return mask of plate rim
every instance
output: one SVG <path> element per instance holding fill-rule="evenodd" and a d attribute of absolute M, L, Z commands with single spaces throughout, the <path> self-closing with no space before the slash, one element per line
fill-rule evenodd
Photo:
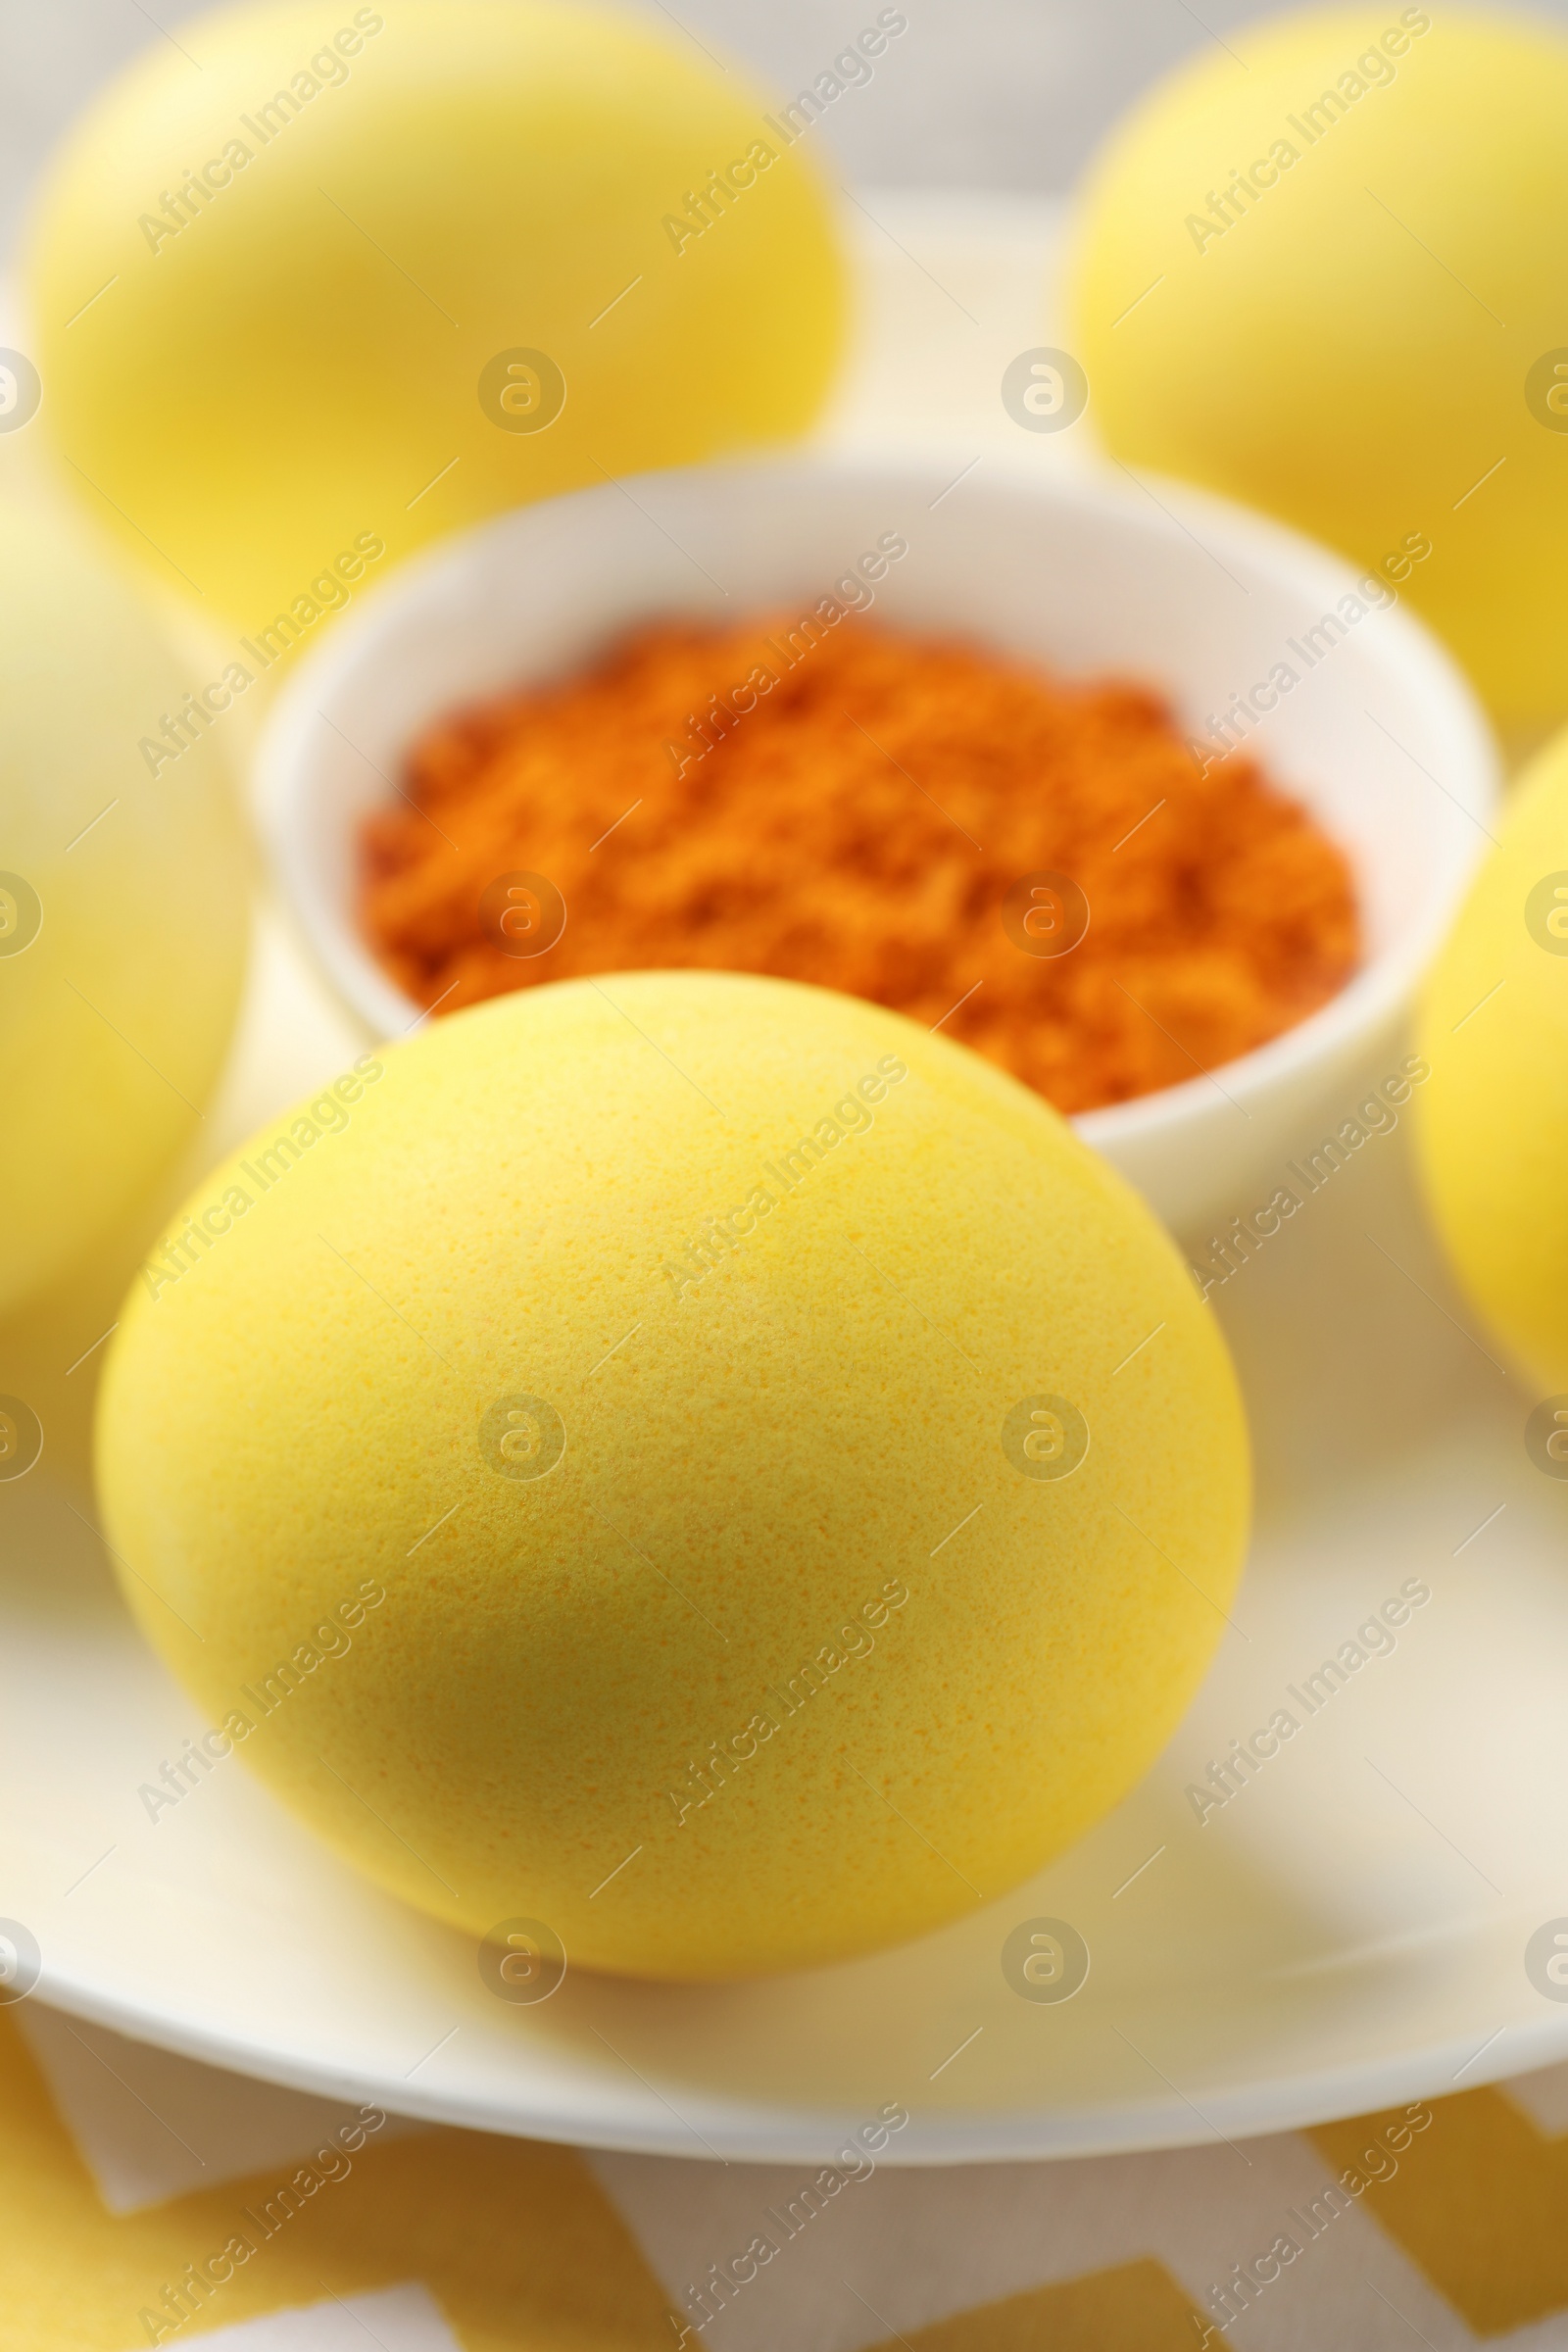
<path fill-rule="evenodd" d="M 1012 2162 L 1054 2162 L 1204 2147 L 1216 2139 L 1268 2137 L 1454 2095 L 1460 2073 L 1466 2089 L 1495 2085 L 1568 2060 L 1568 2016 L 1513 2027 L 1505 2060 L 1468 2051 L 1471 2037 L 1440 2039 L 1370 2063 L 1271 2075 L 1245 2084 L 1168 2094 L 1155 2099 L 1011 2111 L 1004 2124 L 992 2110 L 956 2110 L 939 2123 L 909 2107 L 909 2125 L 878 2154 L 879 2164 L 903 2170 Z M 163 2018 L 136 2004 L 53 1976 L 46 1970 L 31 1993 L 5 2006 L 20 2010 L 27 2000 L 181 2057 L 302 2093 L 371 2106 L 432 2128 L 449 2127 L 612 2153 L 668 2157 L 689 2161 L 767 2165 L 833 2162 L 862 2119 L 857 2111 L 802 2110 L 792 2122 L 775 2106 L 766 2121 L 729 2134 L 711 2103 L 701 2110 L 705 2132 L 691 2126 L 594 2123 L 564 2110 L 502 2105 L 401 2083 L 391 2096 L 381 2077 L 300 2058 L 189 2021 Z M 1517 2045 L 1522 2036 L 1529 2046 L 1523 2065 Z"/>

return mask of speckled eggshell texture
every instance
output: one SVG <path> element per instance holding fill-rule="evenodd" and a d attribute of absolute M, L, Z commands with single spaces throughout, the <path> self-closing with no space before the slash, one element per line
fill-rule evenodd
<path fill-rule="evenodd" d="M 159 1650 L 273 1789 L 350 1860 L 413 1903 L 482 1936 L 506 1921 L 542 1921 L 576 1965 L 662 1979 L 729 1979 L 827 1961 L 907 1938 L 1011 1886 L 1115 1804 L 1164 1744 L 1210 1658 L 1240 1569 L 1250 1505 L 1246 1427 L 1229 1358 L 1171 1244 L 1134 1195 L 1039 1099 L 966 1051 L 865 1003 L 770 979 L 660 972 L 532 989 L 433 1024 L 270 1126 L 192 1198 L 189 1222 L 136 1282 L 112 1348 L 98 1426 L 100 1492 L 130 1604 Z"/>
<path fill-rule="evenodd" d="M 1563 1171 L 1568 1155 L 1568 734 L 1565 730 L 1535 755 L 1510 795 L 1498 841 L 1479 873 L 1428 980 L 1417 1039 L 1432 1075 L 1412 1102 L 1419 1168 L 1432 1216 L 1468 1298 L 1535 1388 L 1525 1445 L 1540 1468 L 1557 1463 L 1565 1450 L 1556 1408 L 1568 1385 L 1568 1220 L 1563 1213 Z"/>

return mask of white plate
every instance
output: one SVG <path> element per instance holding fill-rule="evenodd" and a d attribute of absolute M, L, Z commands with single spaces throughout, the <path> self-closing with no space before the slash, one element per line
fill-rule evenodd
<path fill-rule="evenodd" d="M 1241 2136 L 1440 2092 L 1568 2057 L 1568 2006 L 1542 1996 L 1524 1973 L 1527 1936 L 1568 1907 L 1568 1584 L 1562 1569 L 1568 1490 L 1532 1466 L 1521 1433 L 1532 1402 L 1467 1332 L 1409 1199 L 1401 1130 L 1370 1141 L 1216 1298 L 1237 1350 L 1258 1445 L 1262 1501 L 1254 1555 L 1217 1663 L 1164 1761 L 1120 1810 L 1036 1882 L 949 1930 L 872 1960 L 749 1986 L 675 1989 L 577 1976 L 537 2009 L 505 2006 L 482 1985 L 471 1941 L 401 1907 L 338 1864 L 231 1759 L 154 1824 L 136 1792 L 202 1724 L 130 1625 L 85 1525 L 87 1491 L 50 1451 L 26 1479 L 0 1488 L 0 1818 L 5 1824 L 0 1907 L 38 1937 L 48 2000 L 135 2035 L 283 2082 L 498 2132 L 687 2155 L 821 2159 L 889 2100 L 911 2113 L 886 2154 L 901 2163 L 1068 2154 Z M 337 1061 L 349 1041 L 275 936 L 262 958 L 247 1037 L 212 1141 Z M 1070 1921 L 1093 1954 L 1088 1984 L 1061 2006 L 1025 2001 L 1003 1977 L 1000 1948 L 1014 1925 L 1037 1916 Z M 1409 1578 L 1431 1588 L 1387 1655 L 1373 1656 L 1310 1718 L 1292 1695 Z M 1200 1824 L 1183 1788 L 1284 1705 L 1303 1727 L 1230 1803 Z"/>
<path fill-rule="evenodd" d="M 932 2163 L 1148 2147 L 1266 2132 L 1472 2084 L 1568 2058 L 1568 2005 L 1543 1996 L 1524 1973 L 1527 1937 L 1568 1908 L 1568 1491 L 1533 1468 L 1521 1440 L 1532 1397 L 1470 1337 L 1408 1195 L 1402 1133 L 1370 1141 L 1215 1299 L 1236 1347 L 1257 1440 L 1262 1496 L 1254 1557 L 1217 1662 L 1165 1760 L 1118 1811 L 1036 1883 L 943 1933 L 868 1962 L 748 1987 L 682 1990 L 574 1976 L 539 2009 L 504 2007 L 483 1988 L 470 1943 L 361 1884 L 230 1761 L 154 1824 L 136 1792 L 202 1724 L 130 1626 L 82 1513 L 86 1364 L 66 1370 L 114 1317 L 114 1277 L 90 1274 L 45 1317 L 0 1331 L 0 1386 L 35 1396 L 49 1435 L 42 1462 L 0 1492 L 0 1915 L 24 1921 L 43 1949 L 42 1997 L 131 2034 L 285 2083 L 499 2132 L 693 2156 L 821 2159 L 890 2100 L 911 2112 L 884 2160 Z M 269 929 L 234 1064 L 202 1137 L 208 1162 L 281 1102 L 314 1088 L 359 1047 L 343 1016 Z M 1388 1654 L 1363 1665 L 1232 1802 L 1200 1825 L 1183 1789 L 1282 1704 L 1409 1577 L 1432 1589 Z M 939 385 L 917 427 L 956 422 L 951 310 L 913 271 L 876 293 L 879 317 L 927 306 L 869 381 Z M 1093 1952 L 1089 1982 L 1063 2005 L 1025 2002 L 1003 1977 L 999 1952 L 1014 1924 L 1041 1915 L 1073 1922 Z M 1040 332 L 998 240 L 985 239 L 993 274 L 962 277 L 963 235 L 926 244 L 902 220 L 906 243 L 1002 325 L 983 380 Z M 862 423 L 885 426 L 892 404 L 863 396 Z M 1017 270 L 1041 255 L 1020 238 Z"/>

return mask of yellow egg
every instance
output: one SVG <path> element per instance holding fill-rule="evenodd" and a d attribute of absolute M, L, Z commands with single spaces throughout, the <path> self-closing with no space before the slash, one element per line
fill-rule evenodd
<path fill-rule="evenodd" d="M 480 1936 L 639 1977 L 713 1980 L 824 1961 L 907 1937 L 1013 1885 L 1115 1803 L 1168 1739 L 1222 1631 L 1244 1545 L 1250 1474 L 1243 1417 L 1228 1356 L 1173 1248 L 1137 1198 L 1036 1097 L 972 1054 L 868 1004 L 772 979 L 660 973 L 558 984 L 474 1008 L 356 1065 L 335 1090 L 268 1127 L 190 1202 L 197 1239 L 142 1275 L 112 1347 L 97 1434 L 100 1490 L 132 1608 L 224 1739 L 341 1851 L 401 1896 Z"/>
<path fill-rule="evenodd" d="M 1531 763 L 1507 810 L 1500 845 L 1488 858 L 1437 965 L 1426 992 L 1420 1043 L 1433 1074 L 1416 1101 L 1417 1134 L 1428 1199 L 1461 1283 L 1506 1351 L 1550 1392 L 1568 1392 L 1568 1219 L 1563 1209 L 1564 1170 L 1568 1165 L 1568 735 L 1560 735 Z"/>
<path fill-rule="evenodd" d="M 8 1309 L 78 1260 L 188 1142 L 229 1035 L 243 970 L 247 923 L 246 859 L 232 807 L 221 734 L 225 714 L 190 717 L 186 688 L 202 683 L 74 514 L 10 497 L 0 504 L 6 562 L 0 569 L 0 1092 L 6 1133 L 0 1160 L 0 1309 Z M 163 735 L 166 718 L 178 732 L 152 759 L 140 746 Z"/>
<path fill-rule="evenodd" d="M 799 432 L 815 413 L 839 350 L 842 299 L 838 255 L 817 179 L 737 72 L 721 73 L 677 29 L 551 0 L 404 0 L 385 10 L 251 5 L 181 23 L 179 43 L 158 42 L 84 115 L 46 181 L 32 232 L 29 274 L 48 428 L 87 495 L 171 585 L 192 584 L 249 632 L 304 633 L 384 549 L 393 556 L 492 512 L 572 487 Z"/>
<path fill-rule="evenodd" d="M 1370 11 L 1327 7 L 1231 29 L 1163 81 L 1121 123 L 1092 171 L 1080 206 L 1070 269 L 1074 347 L 1091 380 L 1092 415 L 1115 458 L 1193 480 L 1282 516 L 1389 576 L 1453 647 L 1500 716 L 1524 723 L 1568 711 L 1568 574 L 1557 554 L 1568 527 L 1568 337 L 1561 293 L 1568 263 L 1568 38 L 1542 22 L 1383 0 Z"/>

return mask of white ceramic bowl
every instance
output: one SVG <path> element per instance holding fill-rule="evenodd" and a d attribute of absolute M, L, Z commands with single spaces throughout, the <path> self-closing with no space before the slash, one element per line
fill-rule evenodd
<path fill-rule="evenodd" d="M 1072 676 L 1116 671 L 1162 689 L 1195 738 L 1282 662 L 1298 677 L 1250 738 L 1271 776 L 1306 805 L 1350 856 L 1368 953 L 1348 988 L 1299 1025 L 1246 1056 L 1160 1093 L 1079 1116 L 1077 1131 L 1127 1175 L 1170 1225 L 1188 1231 L 1255 1207 L 1285 1163 L 1353 1110 L 1353 1090 L 1396 1046 L 1412 990 L 1443 935 L 1485 839 L 1497 789 L 1494 749 L 1466 682 L 1435 640 L 1395 605 L 1367 608 L 1308 664 L 1303 636 L 1356 588 L 1343 562 L 1260 517 L 1164 482 L 1147 489 L 1119 476 L 1071 478 L 943 450 L 886 457 L 809 453 L 613 482 L 496 517 L 409 564 L 345 615 L 282 689 L 258 752 L 258 812 L 282 892 L 313 953 L 343 998 L 379 1037 L 405 1032 L 420 1015 L 376 964 L 355 926 L 356 836 L 364 814 L 390 795 L 408 745 L 440 712 L 569 669 L 632 622 L 673 612 L 732 620 L 762 607 L 807 609 L 887 533 L 908 543 L 874 588 L 877 616 L 915 629 L 956 630 Z"/>

